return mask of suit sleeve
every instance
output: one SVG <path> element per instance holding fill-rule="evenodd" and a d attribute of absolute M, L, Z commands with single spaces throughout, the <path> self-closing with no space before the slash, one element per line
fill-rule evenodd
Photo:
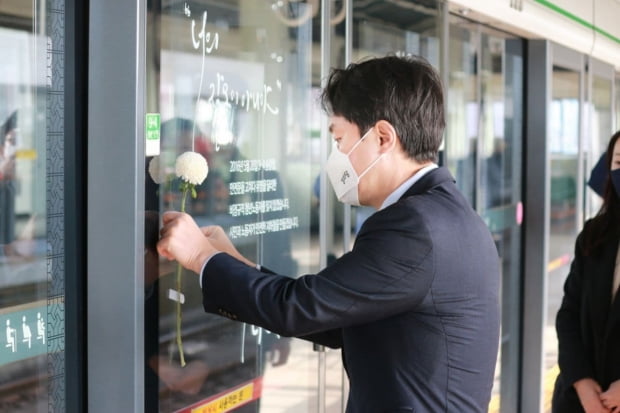
<path fill-rule="evenodd" d="M 431 241 L 424 224 L 408 223 L 387 217 L 360 233 L 353 250 L 316 275 L 305 275 L 295 279 L 283 276 L 263 273 L 240 262 L 226 254 L 218 254 L 211 259 L 203 271 L 203 303 L 205 311 L 223 315 L 232 319 L 260 326 L 284 336 L 311 337 L 330 341 L 339 334 L 333 330 L 378 320 L 413 308 L 420 303 L 428 293 L 434 272 Z M 407 216 L 411 219 L 411 211 Z"/>
<path fill-rule="evenodd" d="M 581 315 L 584 271 L 583 264 L 583 234 L 577 238 L 575 246 L 575 256 L 571 265 L 570 271 L 564 286 L 564 294 L 561 306 L 556 316 L 556 327 L 559 346 L 558 363 L 562 374 L 566 381 L 570 385 L 583 378 L 595 376 L 582 340 Z"/>
<path fill-rule="evenodd" d="M 302 336 L 298 337 L 298 338 L 335 349 L 342 348 L 342 329 L 335 329 L 333 330 L 326 331 L 315 333 L 310 335 Z M 261 265 L 260 271 L 267 274 L 271 274 L 275 275 L 276 273 L 265 267 Z"/>

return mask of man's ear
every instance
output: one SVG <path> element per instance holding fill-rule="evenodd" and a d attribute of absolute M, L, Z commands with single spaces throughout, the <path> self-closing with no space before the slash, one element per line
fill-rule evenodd
<path fill-rule="evenodd" d="M 383 153 L 387 152 L 393 149 L 399 143 L 399 139 L 395 130 L 392 124 L 388 121 L 384 120 L 379 120 L 375 125 L 375 130 L 377 134 L 379 141 L 380 148 L 380 152 Z"/>

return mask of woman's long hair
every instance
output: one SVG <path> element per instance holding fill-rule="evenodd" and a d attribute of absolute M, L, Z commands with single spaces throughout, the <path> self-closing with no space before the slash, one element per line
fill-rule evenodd
<path fill-rule="evenodd" d="M 591 224 L 591 229 L 585 236 L 584 243 L 585 241 L 584 250 L 586 255 L 594 254 L 599 251 L 601 246 L 607 245 L 610 241 L 617 240 L 620 236 L 620 198 L 616 191 L 610 178 L 610 173 L 613 157 L 615 144 L 620 138 L 620 129 L 611 138 L 608 145 L 606 156 L 607 173 L 602 206 Z"/>

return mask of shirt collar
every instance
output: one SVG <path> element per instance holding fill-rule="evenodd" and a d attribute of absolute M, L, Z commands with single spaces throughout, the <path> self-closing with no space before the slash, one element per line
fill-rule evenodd
<path fill-rule="evenodd" d="M 437 168 L 438 164 L 432 163 L 427 166 L 421 169 L 411 177 L 402 184 L 385 199 L 380 209 L 381 210 L 397 202 L 407 190 L 421 178 L 426 174 L 432 170 Z"/>

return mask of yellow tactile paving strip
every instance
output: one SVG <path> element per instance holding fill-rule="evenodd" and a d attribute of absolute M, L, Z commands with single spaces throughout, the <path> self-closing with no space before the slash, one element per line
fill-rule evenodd
<path fill-rule="evenodd" d="M 544 373 L 543 390 L 543 413 L 548 413 L 551 408 L 551 402 L 553 390 L 556 378 L 559 373 L 559 366 L 556 364 Z M 488 413 L 500 413 L 500 397 L 497 393 L 491 399 L 489 406 Z"/>

